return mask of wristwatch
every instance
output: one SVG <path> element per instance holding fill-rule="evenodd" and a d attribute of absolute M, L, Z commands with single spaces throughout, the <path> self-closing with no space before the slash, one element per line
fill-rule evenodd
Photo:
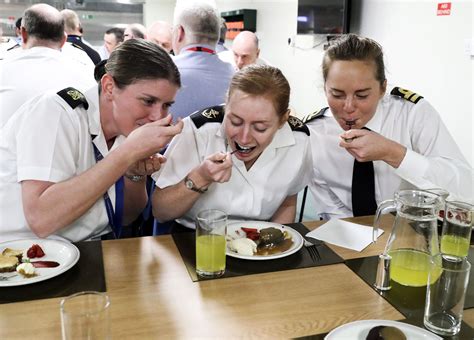
<path fill-rule="evenodd" d="M 184 179 L 184 183 L 186 187 L 186 188 L 199 193 L 202 194 L 204 193 L 209 189 L 205 188 L 198 188 L 196 187 L 194 182 L 187 176 Z"/>
<path fill-rule="evenodd" d="M 125 174 L 125 178 L 126 177 L 133 182 L 138 182 L 142 181 L 145 176 L 143 175 L 129 175 Z"/>

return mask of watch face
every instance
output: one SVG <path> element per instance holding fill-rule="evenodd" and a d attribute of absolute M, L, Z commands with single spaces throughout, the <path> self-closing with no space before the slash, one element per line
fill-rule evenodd
<path fill-rule="evenodd" d="M 194 182 L 193 184 L 192 180 L 188 179 L 185 181 L 185 184 L 188 189 L 192 189 L 194 186 Z"/>

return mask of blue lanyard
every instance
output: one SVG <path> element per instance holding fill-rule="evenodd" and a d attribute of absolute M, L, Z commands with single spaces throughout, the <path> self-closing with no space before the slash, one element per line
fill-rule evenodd
<path fill-rule="evenodd" d="M 115 238 L 117 239 L 121 237 L 122 229 L 123 208 L 124 198 L 124 179 L 122 175 L 115 184 L 116 201 L 115 202 L 115 213 L 109 196 L 107 190 L 103 195 L 106 207 L 107 214 L 110 226 L 112 227 Z M 100 161 L 104 158 L 94 143 L 92 143 L 94 151 L 96 162 Z"/>

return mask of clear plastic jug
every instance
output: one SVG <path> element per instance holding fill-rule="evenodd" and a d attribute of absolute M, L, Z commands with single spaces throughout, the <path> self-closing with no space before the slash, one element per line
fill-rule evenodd
<path fill-rule="evenodd" d="M 442 207 L 443 199 L 438 195 L 424 190 L 401 190 L 395 194 L 395 199 L 382 202 L 377 210 L 374 222 L 374 235 L 376 235 L 381 215 L 391 211 L 397 211 L 392 231 L 387 242 L 383 255 L 391 257 L 389 270 L 391 280 L 405 286 L 418 287 L 426 286 L 427 282 L 431 256 L 439 253 L 437 222 L 439 211 Z"/>

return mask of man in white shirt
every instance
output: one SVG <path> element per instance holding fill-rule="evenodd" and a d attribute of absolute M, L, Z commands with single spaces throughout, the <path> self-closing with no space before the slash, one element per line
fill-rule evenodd
<path fill-rule="evenodd" d="M 25 11 L 23 18 L 22 34 L 24 43 L 24 49 L 7 56 L 0 64 L 0 128 L 2 128 L 17 109 L 28 100 L 51 89 L 61 89 L 68 86 L 72 86 L 80 90 L 84 90 L 95 84 L 93 72 L 88 73 L 88 68 L 77 63 L 62 53 L 60 49 L 64 45 L 66 38 L 62 16 L 58 10 L 46 4 L 38 4 L 32 6 Z M 87 59 L 87 54 L 81 51 Z"/>
<path fill-rule="evenodd" d="M 248 65 L 254 64 L 263 65 L 269 65 L 269 63 L 263 59 L 259 57 L 260 53 L 259 44 L 258 38 L 255 33 L 248 31 L 242 31 L 237 35 L 233 41 L 231 51 L 224 51 L 219 53 L 219 57 L 224 61 L 231 63 L 238 70 L 239 70 Z"/>

